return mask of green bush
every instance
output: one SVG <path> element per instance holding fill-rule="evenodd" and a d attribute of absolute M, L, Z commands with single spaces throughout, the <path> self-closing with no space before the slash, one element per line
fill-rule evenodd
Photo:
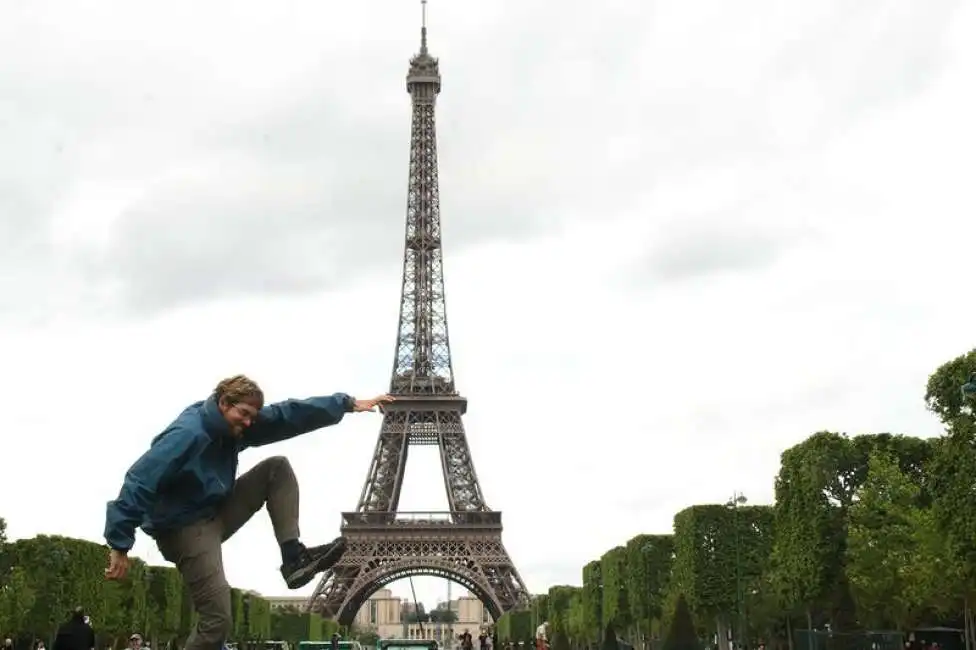
<path fill-rule="evenodd" d="M 0 554 L 0 628 L 7 635 L 51 639 L 74 607 L 82 604 L 91 618 L 100 645 L 122 646 L 132 632 L 139 632 L 156 647 L 185 639 L 196 624 L 197 618 L 183 581 L 175 568 L 148 566 L 138 558 L 133 557 L 127 577 L 120 581 L 107 581 L 104 576 L 108 552 L 105 546 L 88 541 L 58 536 L 42 535 L 1 545 Z M 233 640 L 266 640 L 271 638 L 271 609 L 268 600 L 232 589 Z M 307 616 L 300 640 L 320 638 L 324 627 L 321 618 Z"/>
<path fill-rule="evenodd" d="M 681 594 L 678 598 L 675 609 L 664 645 L 662 650 L 700 650 L 700 643 L 686 598 Z"/>
<path fill-rule="evenodd" d="M 570 650 L 570 645 L 568 637 L 564 631 L 560 630 L 555 632 L 552 642 L 551 650 Z"/>
<path fill-rule="evenodd" d="M 612 622 L 608 622 L 605 628 L 601 647 L 604 650 L 619 650 L 619 645 L 616 632 Z"/>

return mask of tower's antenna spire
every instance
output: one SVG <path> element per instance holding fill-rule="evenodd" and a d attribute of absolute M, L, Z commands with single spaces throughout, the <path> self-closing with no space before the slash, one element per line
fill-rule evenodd
<path fill-rule="evenodd" d="M 421 46 L 421 53 L 426 55 L 427 51 L 427 41 L 426 10 L 427 0 L 421 0 L 422 14 Z"/>

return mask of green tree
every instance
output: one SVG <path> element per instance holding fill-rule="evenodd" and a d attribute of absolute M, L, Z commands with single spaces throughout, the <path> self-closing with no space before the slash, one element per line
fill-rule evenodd
<path fill-rule="evenodd" d="M 245 603 L 245 595 L 240 589 L 231 588 L 231 610 L 232 622 L 230 636 L 233 639 L 243 640 L 248 638 L 247 629 L 247 609 Z"/>
<path fill-rule="evenodd" d="M 700 505 L 687 508 L 674 517 L 674 534 L 675 556 L 671 587 L 676 594 L 684 594 L 690 608 L 699 620 L 714 622 L 721 649 L 727 650 L 727 636 L 731 615 L 737 606 L 735 533 L 732 527 L 733 520 L 727 507 L 720 505 Z"/>
<path fill-rule="evenodd" d="M 924 566 L 940 560 L 929 555 L 925 542 L 929 531 L 923 528 L 929 524 L 926 511 L 919 507 L 919 487 L 906 476 L 893 456 L 882 451 L 875 451 L 870 458 L 870 468 L 864 483 L 858 491 L 858 500 L 850 507 L 846 555 L 847 573 L 860 620 L 869 626 L 879 628 L 890 626 L 905 630 L 916 624 L 934 594 L 927 593 L 928 582 L 919 571 L 933 572 L 937 566 Z"/>
<path fill-rule="evenodd" d="M 10 571 L 6 582 L 0 589 L 0 630 L 11 631 L 22 631 L 27 629 L 28 617 L 35 603 L 35 593 L 30 584 L 30 577 L 23 567 L 15 566 Z"/>
<path fill-rule="evenodd" d="M 913 483 L 919 487 L 919 499 L 922 504 L 929 504 L 931 496 L 927 491 L 929 466 L 935 450 L 934 441 L 911 436 L 883 433 L 859 435 L 850 439 L 856 458 L 856 470 L 853 488 L 857 490 L 867 479 L 872 453 L 883 452 L 893 458 L 902 473 Z"/>
<path fill-rule="evenodd" d="M 549 601 L 548 594 L 539 594 L 531 598 L 530 605 L 530 610 L 532 613 L 532 623 L 533 629 L 542 623 L 548 620 L 549 614 Z"/>
<path fill-rule="evenodd" d="M 316 621 L 318 629 L 312 629 L 316 627 L 311 617 L 320 618 L 314 615 L 302 613 L 294 609 L 283 609 L 272 613 L 272 637 L 276 640 L 282 640 L 294 645 L 306 640 L 321 641 L 321 620 Z M 313 637 L 313 633 L 318 635 Z"/>
<path fill-rule="evenodd" d="M 571 615 L 570 609 L 574 595 L 579 591 L 578 588 L 570 586 L 554 586 L 549 589 L 548 596 L 549 621 L 554 634 L 561 630 L 569 634 L 570 624 L 569 620 Z"/>
<path fill-rule="evenodd" d="M 437 607 L 430 612 L 429 620 L 433 623 L 452 623 L 457 622 L 458 618 L 456 611 L 445 606 L 441 607 Z"/>
<path fill-rule="evenodd" d="M 741 598 L 742 611 L 736 611 L 739 626 L 746 625 L 750 628 L 768 630 L 775 622 L 768 614 L 768 590 L 767 578 L 774 535 L 774 514 L 772 506 L 760 505 L 737 506 L 730 512 L 734 543 L 738 566 L 737 598 Z M 748 642 L 750 633 L 748 629 L 741 629 L 743 640 Z"/>
<path fill-rule="evenodd" d="M 410 607 L 406 601 L 401 609 L 401 619 L 409 624 L 412 624 L 428 620 L 428 616 L 423 603 L 417 603 L 415 609 Z"/>
<path fill-rule="evenodd" d="M 87 585 L 76 585 L 71 582 L 71 555 L 68 547 L 70 541 L 65 538 L 46 536 L 40 536 L 27 540 L 20 540 L 10 545 L 13 564 L 22 568 L 29 577 L 29 581 L 35 595 L 34 603 L 22 624 L 22 630 L 43 638 L 52 636 L 71 608 L 82 601 L 74 597 L 73 592 L 86 589 Z"/>
<path fill-rule="evenodd" d="M 976 491 L 976 424 L 959 419 L 953 426 L 949 434 L 938 446 L 931 465 L 931 483 L 933 498 L 931 514 L 934 526 L 944 536 L 947 554 L 959 579 L 960 596 L 972 603 L 976 600 L 976 536 L 972 535 L 976 527 L 976 501 L 972 496 Z"/>
<path fill-rule="evenodd" d="M 684 595 L 678 594 L 674 613 L 671 619 L 667 635 L 662 650 L 700 650 L 700 644 L 698 636 L 688 603 Z"/>
<path fill-rule="evenodd" d="M 374 629 L 361 629 L 356 626 L 354 626 L 351 632 L 350 636 L 359 642 L 365 648 L 374 648 L 379 640 L 379 636 Z M 430 613 L 433 615 L 434 611 L 452 611 L 450 610 L 435 610 Z"/>
<path fill-rule="evenodd" d="M 255 640 L 268 640 L 271 635 L 271 607 L 269 601 L 259 596 L 252 594 L 248 594 L 247 599 L 247 638 Z"/>
<path fill-rule="evenodd" d="M 639 535 L 626 542 L 626 561 L 627 571 L 625 577 L 628 603 L 631 609 L 631 616 L 645 637 L 651 634 L 655 627 L 655 623 L 659 624 L 664 615 L 665 601 L 672 569 L 674 550 L 673 535 Z"/>
<path fill-rule="evenodd" d="M 0 589 L 2 589 L 6 583 L 10 569 L 12 568 L 12 562 L 8 554 L 6 534 L 6 521 L 0 516 Z M 3 621 L 0 621 L 1 626 Z"/>
<path fill-rule="evenodd" d="M 956 427 L 960 419 L 973 423 L 974 417 L 971 402 L 962 395 L 961 388 L 976 371 L 976 348 L 940 366 L 929 378 L 926 386 L 925 401 L 927 408 L 932 412 L 951 430 Z"/>
<path fill-rule="evenodd" d="M 580 645 L 584 642 L 592 638 L 588 633 L 582 589 L 576 589 L 571 596 L 567 618 L 567 632 L 574 646 Z"/>
<path fill-rule="evenodd" d="M 600 563 L 603 586 L 602 611 L 602 618 L 604 622 L 613 622 L 615 629 L 625 630 L 631 625 L 633 620 L 627 598 L 626 574 L 628 570 L 627 565 L 627 554 L 625 546 L 618 546 L 606 552 L 601 558 Z"/>
<path fill-rule="evenodd" d="M 601 646 L 602 650 L 619 650 L 619 644 L 615 627 L 612 621 L 607 623 L 604 629 Z"/>
<path fill-rule="evenodd" d="M 774 532 L 769 579 L 780 603 L 787 612 L 805 612 L 809 619 L 814 609 L 825 604 L 834 592 L 843 572 L 843 516 L 838 507 L 849 501 L 845 487 L 853 478 L 853 452 L 848 439 L 840 434 L 825 431 L 817 433 L 784 452 L 781 457 L 781 467 L 775 483 Z"/>
<path fill-rule="evenodd" d="M 582 582 L 582 608 L 585 639 L 589 641 L 597 641 L 602 637 L 603 627 L 603 584 L 600 561 L 596 560 L 587 564 L 583 569 Z"/>
<path fill-rule="evenodd" d="M 932 500 L 932 515 L 935 526 L 945 539 L 947 554 L 958 580 L 958 595 L 965 600 L 967 613 L 967 630 L 969 626 L 969 609 L 976 600 L 976 537 L 972 532 L 976 527 L 976 501 L 971 497 L 976 490 L 976 422 L 974 418 L 973 401 L 964 399 L 960 388 L 976 370 L 976 349 L 941 365 L 929 378 L 925 396 L 926 406 L 947 426 L 947 436 L 934 445 L 933 458 L 928 470 Z"/>
<path fill-rule="evenodd" d="M 148 567 L 148 584 L 147 603 L 148 615 L 147 633 L 153 636 L 159 642 L 164 644 L 177 638 L 180 632 L 180 622 L 183 605 L 183 584 L 180 574 L 174 567 Z"/>
<path fill-rule="evenodd" d="M 517 643 L 526 639 L 534 638 L 534 629 L 532 626 L 532 613 L 527 610 L 515 610 L 504 615 L 499 619 L 498 629 L 501 640 L 506 641 L 512 641 Z"/>
<path fill-rule="evenodd" d="M 570 643 L 566 633 L 562 630 L 559 630 L 554 633 L 552 645 L 552 650 L 570 650 Z"/>

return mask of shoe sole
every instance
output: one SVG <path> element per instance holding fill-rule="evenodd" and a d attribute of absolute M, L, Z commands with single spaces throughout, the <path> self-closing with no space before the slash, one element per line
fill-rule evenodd
<path fill-rule="evenodd" d="M 340 538 L 334 542 L 334 546 L 315 563 L 294 572 L 285 577 L 286 585 L 291 589 L 297 589 L 306 585 L 318 574 L 332 567 L 339 561 L 346 550 L 347 544 L 345 538 Z"/>

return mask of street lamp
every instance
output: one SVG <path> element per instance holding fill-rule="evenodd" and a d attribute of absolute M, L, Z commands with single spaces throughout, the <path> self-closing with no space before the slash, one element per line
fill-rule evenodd
<path fill-rule="evenodd" d="M 732 496 L 726 503 L 726 507 L 731 509 L 733 513 L 733 518 L 735 554 L 736 605 L 736 611 L 738 620 L 737 631 L 735 635 L 737 650 L 743 650 L 744 646 L 743 640 L 745 635 L 746 621 L 742 588 L 741 563 L 741 550 L 740 529 L 738 511 L 739 507 L 744 506 L 747 502 L 746 496 L 735 491 Z"/>
<path fill-rule="evenodd" d="M 976 373 L 970 374 L 970 376 L 968 381 L 961 386 L 961 391 L 964 399 L 973 399 L 976 395 Z"/>

